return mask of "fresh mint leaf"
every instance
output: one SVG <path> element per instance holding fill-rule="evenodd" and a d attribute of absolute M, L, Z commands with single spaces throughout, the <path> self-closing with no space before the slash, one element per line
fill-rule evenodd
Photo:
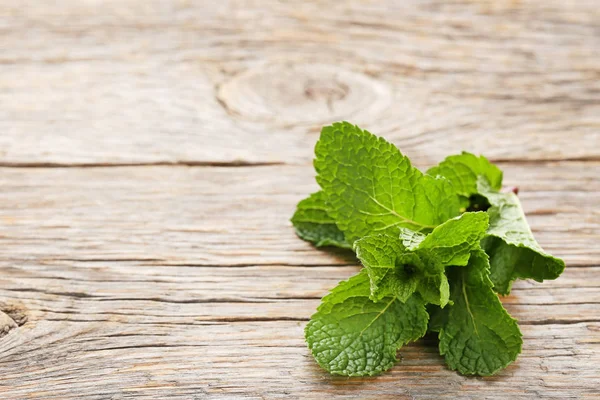
<path fill-rule="evenodd" d="M 490 277 L 494 285 L 495 290 L 504 295 L 509 294 L 513 281 L 518 278 L 530 278 L 540 282 L 547 279 L 555 279 L 564 271 L 565 265 L 563 260 L 556 258 L 545 252 L 535 240 L 527 222 L 518 198 L 513 192 L 503 193 L 495 192 L 484 178 L 480 178 L 478 182 L 478 191 L 487 198 L 492 206 L 488 211 L 490 218 L 490 226 L 487 233 L 488 237 L 483 241 L 482 245 L 490 257 L 491 271 Z"/>
<path fill-rule="evenodd" d="M 490 183 L 492 189 L 497 191 L 501 189 L 503 176 L 502 171 L 483 156 L 478 157 L 473 154 L 466 152 L 460 153 L 462 154 L 449 156 L 439 164 L 429 169 L 426 173 L 433 176 L 442 176 L 450 180 L 455 189 L 457 194 L 467 198 L 478 193 L 477 182 L 479 176 L 484 176 Z"/>
<path fill-rule="evenodd" d="M 414 265 L 420 261 L 416 255 L 409 252 L 402 243 L 399 237 L 383 234 L 378 234 L 365 237 L 355 242 L 354 248 L 359 259 L 364 266 L 369 276 L 371 288 L 370 297 L 377 302 L 390 293 L 395 294 L 401 302 L 405 302 L 416 291 L 422 276 Z"/>
<path fill-rule="evenodd" d="M 432 263 L 438 266 L 455 265 L 467 265 L 471 249 L 479 247 L 479 243 L 485 234 L 488 225 L 489 217 L 485 212 L 469 212 L 449 220 L 437 227 L 418 244 L 411 249 L 427 256 L 436 261 Z M 436 272 L 440 269 L 436 267 Z"/>
<path fill-rule="evenodd" d="M 313 243 L 316 247 L 329 246 L 335 246 L 343 248 L 352 248 L 346 241 L 343 233 L 337 227 L 334 220 L 328 214 L 323 192 L 321 191 L 312 194 L 307 198 L 298 203 L 296 211 L 291 220 L 297 234 L 301 238 Z"/>
<path fill-rule="evenodd" d="M 396 361 L 397 350 L 404 344 L 422 337 L 426 331 L 428 318 L 423 301 L 417 296 L 413 296 L 403 304 L 397 297 L 390 295 L 383 298 L 378 303 L 369 299 L 370 289 L 369 277 L 364 269 L 357 275 L 341 283 L 322 299 L 321 304 L 305 329 L 306 340 L 318 364 L 332 374 L 351 376 L 375 375 L 392 367 Z"/>
<path fill-rule="evenodd" d="M 444 306 L 448 303 L 449 293 L 449 285 L 445 273 L 445 267 L 452 265 L 466 266 L 472 250 L 479 247 L 479 243 L 485 234 L 488 224 L 488 216 L 485 212 L 466 213 L 449 220 L 435 228 L 429 235 L 415 233 L 403 227 L 397 237 L 387 234 L 371 235 L 356 241 L 354 247 L 356 254 L 368 271 L 371 282 L 371 296 L 375 301 L 391 291 L 402 301 L 406 301 L 416 290 L 427 302 Z"/>
<path fill-rule="evenodd" d="M 439 312 L 447 315 L 436 315 L 432 326 L 439 329 L 440 351 L 450 368 L 466 375 L 491 375 L 513 362 L 521 351 L 522 335 L 515 320 L 506 312 L 497 296 L 492 290 L 492 283 L 489 279 L 489 265 L 487 256 L 481 249 L 473 252 L 467 267 L 450 267 L 448 279 L 452 282 L 451 297 L 453 305 Z"/>
<path fill-rule="evenodd" d="M 438 225 L 459 214 L 460 208 L 457 196 L 450 183 L 444 178 L 436 178 L 423 174 L 417 169 L 412 167 L 410 161 L 392 144 L 346 122 L 324 127 L 315 149 L 316 158 L 314 164 L 317 174 L 317 181 L 322 188 L 328 205 L 328 213 L 335 221 L 349 243 L 371 234 L 391 232 L 397 232 L 397 228 L 402 227 L 421 232 L 430 232 Z"/>
<path fill-rule="evenodd" d="M 419 287 L 419 293 L 427 303 L 435 304 L 444 307 L 448 304 L 450 289 L 447 277 L 443 272 L 436 275 L 425 275 L 421 281 Z"/>

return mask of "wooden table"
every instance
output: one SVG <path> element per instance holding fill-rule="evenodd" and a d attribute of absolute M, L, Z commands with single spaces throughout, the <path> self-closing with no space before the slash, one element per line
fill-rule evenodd
<path fill-rule="evenodd" d="M 2 0 L 0 4 L 0 305 L 0 328 L 10 331 L 0 339 L 0 397 L 4 399 L 166 399 L 310 398 L 413 399 L 600 398 L 600 8 L 597 1 L 337 1 L 260 1 L 60 0 L 55 2 Z M 505 184 L 517 186 L 535 236 L 548 251 L 565 259 L 568 266 L 560 280 L 538 283 L 521 280 L 503 301 L 522 328 L 525 346 L 518 361 L 493 378 L 468 378 L 446 369 L 433 336 L 401 349 L 402 362 L 380 377 L 361 379 L 333 378 L 317 367 L 304 342 L 302 328 L 327 290 L 359 270 L 356 260 L 342 253 L 319 251 L 296 237 L 289 220 L 297 202 L 315 189 L 312 150 L 321 126 L 345 118 L 393 141 L 422 168 L 463 149 L 487 155 L 505 170 Z"/>

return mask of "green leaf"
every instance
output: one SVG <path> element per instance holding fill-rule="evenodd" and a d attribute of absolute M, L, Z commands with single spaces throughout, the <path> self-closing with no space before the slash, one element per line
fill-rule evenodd
<path fill-rule="evenodd" d="M 460 206 L 458 199 L 450 183 L 444 178 L 433 178 L 412 167 L 407 157 L 403 156 L 395 146 L 349 123 L 343 122 L 324 127 L 315 149 L 316 157 L 314 164 L 318 174 L 317 181 L 325 192 L 329 215 L 335 220 L 338 227 L 345 234 L 346 240 L 350 243 L 370 234 L 391 232 L 397 236 L 400 226 L 416 231 L 428 232 L 448 219 L 459 214 Z"/>
<path fill-rule="evenodd" d="M 394 296 L 385 297 L 379 302 L 374 302 L 369 298 L 370 285 L 367 273 L 364 269 L 357 275 L 339 284 L 330 294 L 323 298 L 316 314 L 313 315 L 305 330 L 307 343 L 318 364 L 332 374 L 351 376 L 375 375 L 392 367 L 396 361 L 397 350 L 404 344 L 422 337 L 426 331 L 428 318 L 423 301 L 417 296 L 412 297 L 404 304 Z"/>
<path fill-rule="evenodd" d="M 313 243 L 316 247 L 329 246 L 335 246 L 343 248 L 351 248 L 350 244 L 345 240 L 344 235 L 337 227 L 334 220 L 328 215 L 324 192 L 320 191 L 312 194 L 307 198 L 298 203 L 296 211 L 291 220 L 297 234 L 301 238 Z"/>
<path fill-rule="evenodd" d="M 400 301 L 404 302 L 416 291 L 421 277 L 413 266 L 414 263 L 421 262 L 415 254 L 409 253 L 402 243 L 401 238 L 383 234 L 377 234 L 363 238 L 355 242 L 355 249 L 357 256 L 364 266 L 370 278 L 371 292 L 370 296 L 373 300 L 378 301 L 392 293 L 396 295 Z"/>
<path fill-rule="evenodd" d="M 443 272 L 436 275 L 425 275 L 421 280 L 419 286 L 419 293 L 427 303 L 435 304 L 444 307 L 449 303 L 449 293 L 450 289 L 448 280 L 446 275 Z"/>
<path fill-rule="evenodd" d="M 449 269 L 449 278 L 452 283 L 451 298 L 454 304 L 440 312 L 447 313 L 446 317 L 437 314 L 431 328 L 439 329 L 440 350 L 450 368 L 466 375 L 492 375 L 515 360 L 521 351 L 522 335 L 516 322 L 506 311 L 492 288 L 492 283 L 489 279 L 489 265 L 487 255 L 479 249 L 473 253 L 467 267 Z"/>
<path fill-rule="evenodd" d="M 388 293 L 394 293 L 401 301 L 405 301 L 417 290 L 427 302 L 444 306 L 448 303 L 449 293 L 449 285 L 445 273 L 446 267 L 452 265 L 466 266 L 472 250 L 479 247 L 479 243 L 485 234 L 488 224 L 488 216 L 484 211 L 475 213 L 466 213 L 449 220 L 435 228 L 429 235 L 416 234 L 403 227 L 399 236 L 395 237 L 388 234 L 371 235 L 356 241 L 354 247 L 357 255 L 367 270 L 371 281 L 371 298 L 377 300 Z"/>
<path fill-rule="evenodd" d="M 502 186 L 503 173 L 497 166 L 491 163 L 483 156 L 478 157 L 468 152 L 460 153 L 462 154 L 449 156 L 438 165 L 431 168 L 426 173 L 433 176 L 442 176 L 448 179 L 452 184 L 458 194 L 465 197 L 469 197 L 478 193 L 477 182 L 479 176 L 484 176 L 490 183 L 491 188 L 495 190 L 500 190 Z"/>
<path fill-rule="evenodd" d="M 436 262 L 431 264 L 436 266 L 435 272 L 441 271 L 440 267 L 448 265 L 466 265 L 470 256 L 470 251 L 474 248 L 479 247 L 479 243 L 485 234 L 488 225 L 489 217 L 485 212 L 468 212 L 447 221 L 434 229 L 431 234 L 427 235 L 418 245 L 414 250 L 422 254 L 426 254 Z"/>
<path fill-rule="evenodd" d="M 478 182 L 478 191 L 487 198 L 492 206 L 488 210 L 490 217 L 490 226 L 488 230 L 488 237 L 481 244 L 490 257 L 491 273 L 490 277 L 494 285 L 495 290 L 504 295 L 510 293 L 512 282 L 518 278 L 530 278 L 540 282 L 546 279 L 555 279 L 564 271 L 565 265 L 563 260 L 556 258 L 545 252 L 535 240 L 527 222 L 518 198 L 513 192 L 501 193 L 495 192 L 484 178 L 480 178 Z"/>

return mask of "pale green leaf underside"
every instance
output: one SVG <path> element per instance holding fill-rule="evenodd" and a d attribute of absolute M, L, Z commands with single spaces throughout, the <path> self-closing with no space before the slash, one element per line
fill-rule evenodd
<path fill-rule="evenodd" d="M 494 285 L 495 290 L 502 294 L 508 294 L 513 281 L 519 278 L 523 279 L 530 278 L 540 282 L 546 279 L 556 279 L 564 270 L 565 265 L 563 260 L 556 258 L 545 252 L 535 240 L 527 222 L 518 198 L 514 193 L 500 193 L 493 191 L 485 179 L 480 178 L 478 185 L 479 192 L 487 198 L 491 205 L 488 211 L 490 218 L 490 226 L 487 233 L 488 237 L 481 243 L 490 257 L 491 272 L 490 277 Z"/>
<path fill-rule="evenodd" d="M 374 303 L 369 297 L 370 291 L 369 278 L 365 270 L 357 275 L 341 283 L 328 295 L 324 297 L 317 313 L 313 315 L 305 330 L 307 343 L 319 365 L 333 374 L 351 376 L 375 375 L 392 367 L 396 361 L 397 350 L 405 343 L 416 340 L 424 335 L 426 331 L 428 318 L 423 301 L 417 296 L 413 296 L 404 304 L 392 295 Z"/>
<path fill-rule="evenodd" d="M 403 156 L 395 146 L 349 123 L 343 122 L 324 127 L 315 149 L 316 158 L 314 162 L 317 173 L 317 180 L 327 197 L 326 201 L 329 207 L 329 214 L 335 221 L 349 243 L 370 234 L 393 232 L 397 234 L 399 226 L 426 233 L 448 219 L 459 214 L 460 208 L 457 196 L 449 182 L 443 178 L 438 179 L 423 174 L 417 169 L 412 167 L 407 157 Z"/>
<path fill-rule="evenodd" d="M 495 190 L 500 190 L 502 186 L 503 173 L 497 166 L 491 163 L 483 156 L 478 157 L 468 152 L 460 153 L 462 154 L 449 156 L 439 164 L 429 169 L 426 173 L 433 176 L 439 175 L 446 178 L 451 182 L 455 189 L 457 194 L 467 197 L 478 193 L 477 182 L 479 176 L 484 176 L 490 183 L 491 188 Z"/>
<path fill-rule="evenodd" d="M 415 248 L 424 240 L 427 235 L 420 232 L 413 231 L 407 228 L 399 228 L 400 233 L 399 236 L 402 242 L 403 246 L 410 249 Z"/>
<path fill-rule="evenodd" d="M 487 256 L 482 250 L 474 252 L 467 266 L 452 268 L 449 272 L 449 277 L 452 282 L 451 299 L 454 304 L 443 310 L 437 311 L 448 315 L 436 315 L 433 328 L 439 329 L 440 353 L 444 356 L 449 367 L 467 375 L 491 375 L 513 362 L 521 351 L 522 336 L 516 321 L 506 312 L 497 296 L 492 289 L 492 284 L 488 277 L 489 267 Z"/>
<path fill-rule="evenodd" d="M 312 194 L 307 198 L 298 203 L 296 211 L 291 220 L 292 223 L 298 236 L 314 244 L 318 247 L 327 246 L 335 246 L 343 248 L 351 248 L 350 244 L 347 243 L 342 232 L 337 227 L 334 220 L 328 214 L 323 192 L 320 191 Z"/>

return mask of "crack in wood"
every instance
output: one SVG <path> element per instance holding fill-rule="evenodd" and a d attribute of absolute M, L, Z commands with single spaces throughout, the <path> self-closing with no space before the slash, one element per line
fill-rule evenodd
<path fill-rule="evenodd" d="M 0 162 L 0 168 L 27 168 L 36 169 L 40 168 L 57 169 L 114 168 L 162 167 L 175 167 L 228 168 L 251 167 L 290 166 L 297 166 L 307 164 L 303 161 L 251 161 L 243 160 L 221 161 L 181 160 L 173 161 L 133 162 L 110 162 L 106 163 L 100 162 L 83 163 L 59 162 L 10 162 L 4 161 Z M 594 156 L 583 156 L 581 157 L 547 158 L 520 158 L 500 157 L 490 158 L 490 161 L 501 165 L 506 164 L 533 164 L 533 165 L 553 163 L 595 163 L 600 162 L 600 157 Z"/>
<path fill-rule="evenodd" d="M 253 167 L 276 166 L 286 165 L 288 163 L 276 161 L 256 161 L 258 162 L 241 160 L 227 161 L 206 161 L 184 160 L 177 160 L 175 161 L 136 162 L 88 163 L 72 163 L 50 162 L 0 162 L 0 168 L 109 168 L 132 167 L 150 167 L 154 166 L 177 167 Z"/>
<path fill-rule="evenodd" d="M 572 320 L 554 319 L 549 319 L 533 321 L 518 321 L 519 325 L 570 325 L 584 323 L 599 323 L 600 319 L 595 319 L 576 319 Z"/>

